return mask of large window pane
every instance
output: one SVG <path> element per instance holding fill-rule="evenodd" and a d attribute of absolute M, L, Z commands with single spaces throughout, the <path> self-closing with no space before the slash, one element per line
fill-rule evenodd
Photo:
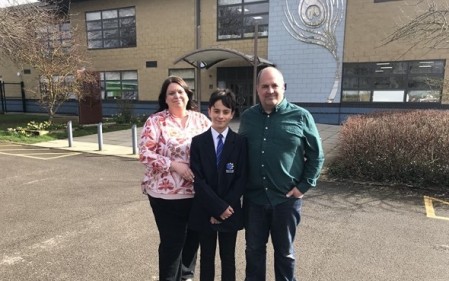
<path fill-rule="evenodd" d="M 410 76 L 408 80 L 408 88 L 411 89 L 415 90 L 419 89 L 428 90 L 441 89 L 443 84 L 443 79 L 442 77 L 432 76 Z"/>
<path fill-rule="evenodd" d="M 411 62 L 410 65 L 410 73 L 415 74 L 439 74 L 444 73 L 444 62 L 442 61 L 419 61 L 417 62 Z"/>
<path fill-rule="evenodd" d="M 88 40 L 88 47 L 89 49 L 93 49 L 102 48 L 103 46 L 103 41 L 101 40 Z"/>
<path fill-rule="evenodd" d="M 118 30 L 116 29 L 114 30 L 105 30 L 103 34 L 104 38 L 106 39 L 113 38 L 117 38 L 118 36 Z"/>
<path fill-rule="evenodd" d="M 124 9 L 120 9 L 119 12 L 119 16 L 122 17 L 134 17 L 135 15 L 135 9 L 133 8 L 126 8 Z"/>
<path fill-rule="evenodd" d="M 374 91 L 373 94 L 373 102 L 403 102 L 404 100 L 404 91 Z"/>
<path fill-rule="evenodd" d="M 393 74 L 403 74 L 407 73 L 408 64 L 405 62 L 379 62 L 381 63 L 376 63 L 375 66 L 374 75 L 379 75 L 383 76 Z"/>
<path fill-rule="evenodd" d="M 350 77 L 344 77 L 342 80 L 343 88 L 346 89 L 358 89 L 359 87 L 358 83 L 358 79 L 357 77 L 353 77 L 349 76 Z"/>
<path fill-rule="evenodd" d="M 242 3 L 242 0 L 218 0 L 218 4 L 219 6 L 222 5 L 239 4 Z"/>
<path fill-rule="evenodd" d="M 116 19 L 112 19 L 114 20 L 104 20 L 103 23 L 103 29 L 113 29 L 118 28 L 118 20 Z"/>
<path fill-rule="evenodd" d="M 407 102 L 440 102 L 441 96 L 441 92 L 439 91 L 434 91 L 428 90 L 430 91 L 411 91 L 407 93 Z"/>
<path fill-rule="evenodd" d="M 370 100 L 370 91 L 343 91 L 342 94 L 342 101 L 347 102 L 369 102 Z"/>
<path fill-rule="evenodd" d="M 125 47 L 129 47 L 134 46 L 136 45 L 136 41 L 135 37 L 132 37 L 128 38 L 121 38 L 120 43 L 121 46 Z"/>
<path fill-rule="evenodd" d="M 376 89 L 393 89 L 404 88 L 404 86 L 405 86 L 403 81 L 404 77 L 398 76 L 390 76 L 388 77 L 374 77 L 373 80 L 374 81 L 373 88 Z"/>
<path fill-rule="evenodd" d="M 120 72 L 105 72 L 105 80 L 120 80 Z"/>
<path fill-rule="evenodd" d="M 104 43 L 104 47 L 107 48 L 115 48 L 119 47 L 120 43 L 120 41 L 116 39 L 110 40 L 106 40 L 105 38 Z"/>
<path fill-rule="evenodd" d="M 120 27 L 124 28 L 128 27 L 129 28 L 134 28 L 135 30 L 135 18 L 125 18 L 120 20 Z"/>
<path fill-rule="evenodd" d="M 137 72 L 135 71 L 125 71 L 124 73 L 123 71 L 122 77 L 123 75 L 123 79 L 130 80 L 137 80 Z"/>
<path fill-rule="evenodd" d="M 243 6 L 244 8 L 243 10 L 245 15 L 263 14 L 267 12 L 269 9 L 269 4 L 267 3 L 262 3 L 260 4 L 247 4 Z"/>
<path fill-rule="evenodd" d="M 95 30 L 101 30 L 102 28 L 102 26 L 101 21 L 94 21 L 92 22 L 87 22 L 87 29 L 88 31 Z"/>
<path fill-rule="evenodd" d="M 101 12 L 88 12 L 90 13 L 86 13 L 86 21 L 102 20 L 101 19 Z"/>
<path fill-rule="evenodd" d="M 117 18 L 118 14 L 117 16 L 118 11 L 116 10 L 109 10 L 107 11 L 103 11 L 102 14 L 102 18 L 104 19 L 108 19 Z"/>

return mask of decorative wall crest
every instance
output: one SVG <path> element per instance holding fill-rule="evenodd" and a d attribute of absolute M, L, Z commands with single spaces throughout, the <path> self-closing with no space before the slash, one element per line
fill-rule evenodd
<path fill-rule="evenodd" d="M 334 84 L 328 99 L 328 103 L 333 101 L 337 92 L 341 75 L 339 69 L 340 59 L 338 55 L 338 45 L 336 37 L 336 29 L 343 17 L 344 13 L 344 0 L 297 0 L 297 12 L 292 12 L 289 6 L 289 0 L 286 0 L 284 10 L 286 21 L 283 21 L 283 24 L 288 33 L 295 39 L 305 43 L 318 45 L 325 48 L 331 53 L 335 60 L 337 65 Z"/>

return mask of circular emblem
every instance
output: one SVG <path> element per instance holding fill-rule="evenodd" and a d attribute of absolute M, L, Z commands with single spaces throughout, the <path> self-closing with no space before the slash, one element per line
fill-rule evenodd
<path fill-rule="evenodd" d="M 305 25 L 315 27 L 320 25 L 324 22 L 325 18 L 324 7 L 322 3 L 318 0 L 304 0 L 299 7 L 299 14 L 301 19 Z"/>

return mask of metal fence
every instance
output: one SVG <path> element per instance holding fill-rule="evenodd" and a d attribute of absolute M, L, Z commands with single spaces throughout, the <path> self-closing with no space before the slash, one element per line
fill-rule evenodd
<path fill-rule="evenodd" d="M 23 82 L 14 83 L 10 83 L 2 81 L 0 81 L 0 101 L 1 105 L 0 109 L 0 113 L 6 113 L 11 110 L 8 109 L 8 104 L 15 107 L 13 111 L 17 111 L 18 106 L 22 112 L 27 112 L 26 105 L 24 86 Z"/>

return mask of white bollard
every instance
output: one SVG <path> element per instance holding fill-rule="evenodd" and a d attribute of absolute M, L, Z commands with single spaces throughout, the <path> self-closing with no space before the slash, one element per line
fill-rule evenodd
<path fill-rule="evenodd" d="M 68 147 L 72 147 L 73 143 L 73 135 L 72 126 L 72 122 L 71 120 L 67 122 L 67 126 L 68 142 Z"/>
<path fill-rule="evenodd" d="M 137 127 L 134 123 L 132 126 L 132 143 L 133 151 L 133 155 L 136 155 L 137 153 Z"/>
<path fill-rule="evenodd" d="M 99 151 L 102 151 L 103 145 L 103 137 L 102 126 L 102 122 L 100 122 L 99 124 L 98 122 L 97 129 L 98 139 Z"/>

